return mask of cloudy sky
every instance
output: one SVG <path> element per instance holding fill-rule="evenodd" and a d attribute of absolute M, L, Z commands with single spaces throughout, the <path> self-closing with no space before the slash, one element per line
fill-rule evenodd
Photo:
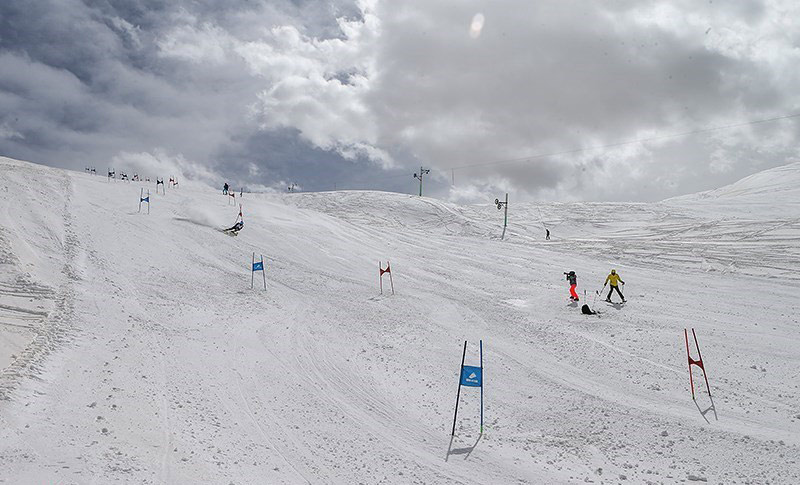
<path fill-rule="evenodd" d="M 508 191 L 516 200 L 653 200 L 720 186 L 760 170 L 799 160 L 800 117 L 675 137 L 668 135 L 800 113 L 800 2 L 741 0 L 598 1 L 340 0 L 3 0 L 0 4 L 0 155 L 81 170 L 88 165 L 153 175 L 180 174 L 220 186 L 224 180 L 258 190 L 281 190 L 294 181 L 305 190 L 365 188 L 413 193 L 418 186 L 411 174 L 422 166 L 433 169 L 426 183 L 427 194 L 459 202 L 486 202 Z"/>

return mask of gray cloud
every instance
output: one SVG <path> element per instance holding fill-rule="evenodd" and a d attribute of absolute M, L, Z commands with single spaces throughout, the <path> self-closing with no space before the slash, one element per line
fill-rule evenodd
<path fill-rule="evenodd" d="M 76 1 L 6 2 L 0 4 L 0 124 L 0 151 L 5 155 L 76 169 L 92 164 L 102 168 L 131 158 L 131 154 L 151 153 L 156 160 L 186 158 L 239 183 L 270 185 L 274 174 L 283 176 L 297 159 L 319 150 L 295 137 L 279 137 L 283 146 L 274 147 L 285 164 L 277 171 L 263 170 L 255 181 L 239 171 L 238 159 L 269 166 L 274 156 L 262 146 L 255 152 L 249 139 L 262 137 L 251 109 L 264 82 L 252 73 L 242 57 L 223 50 L 218 63 L 208 63 L 167 55 L 161 47 L 177 30 L 215 32 L 238 39 L 257 38 L 263 29 L 293 21 L 308 12 L 305 30 L 314 35 L 341 34 L 335 22 L 336 16 L 356 11 L 346 6 L 341 9 L 326 3 L 323 9 L 315 9 L 312 2 L 224 2 L 140 2 Z M 343 160 L 334 153 L 326 154 L 332 164 Z M 257 16 L 259 24 L 246 19 Z M 201 47 L 215 47 L 212 42 Z"/>
<path fill-rule="evenodd" d="M 155 1 L 73 0 L 32 2 L 12 0 L 0 6 L 0 154 L 71 168 L 118 163 L 191 167 L 191 173 L 265 188 L 295 182 L 308 189 L 371 188 L 412 192 L 416 184 L 409 174 L 421 165 L 433 168 L 428 193 L 461 201 L 490 200 L 507 190 L 517 199 L 597 200 L 651 200 L 718 186 L 758 170 L 796 160 L 800 123 L 790 120 L 711 133 L 450 171 L 454 167 L 595 146 L 800 111 L 797 63 L 800 57 L 800 8 L 792 2 L 737 1 L 722 5 L 675 0 L 668 2 L 520 2 L 405 1 Z M 470 35 L 470 25 L 477 12 L 484 16 L 483 29 Z"/>

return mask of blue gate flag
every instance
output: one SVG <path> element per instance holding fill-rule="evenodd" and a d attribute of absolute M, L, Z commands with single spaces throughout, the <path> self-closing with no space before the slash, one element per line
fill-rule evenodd
<path fill-rule="evenodd" d="M 474 366 L 462 366 L 461 379 L 460 383 L 462 386 L 475 387 L 482 387 L 482 368 Z"/>
<path fill-rule="evenodd" d="M 264 270 L 263 265 L 263 261 L 261 261 L 253 263 L 253 267 L 252 271 L 262 271 Z"/>
<path fill-rule="evenodd" d="M 149 195 L 148 197 L 142 198 L 141 199 L 142 202 L 146 202 L 149 203 Z"/>

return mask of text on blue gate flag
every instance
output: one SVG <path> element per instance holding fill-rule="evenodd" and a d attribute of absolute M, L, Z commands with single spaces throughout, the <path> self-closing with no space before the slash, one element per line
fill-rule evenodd
<path fill-rule="evenodd" d="M 481 367 L 471 366 L 463 366 L 461 374 L 461 380 L 460 384 L 463 386 L 476 387 L 482 387 L 482 371 Z"/>

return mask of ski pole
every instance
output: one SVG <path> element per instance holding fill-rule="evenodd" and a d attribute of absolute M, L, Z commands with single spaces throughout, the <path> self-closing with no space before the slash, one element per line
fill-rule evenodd
<path fill-rule="evenodd" d="M 593 302 L 593 307 L 595 303 L 596 304 L 597 297 L 600 296 L 601 292 L 604 292 L 606 285 L 604 284 L 603 288 L 600 290 L 596 292 L 596 296 Z"/>

